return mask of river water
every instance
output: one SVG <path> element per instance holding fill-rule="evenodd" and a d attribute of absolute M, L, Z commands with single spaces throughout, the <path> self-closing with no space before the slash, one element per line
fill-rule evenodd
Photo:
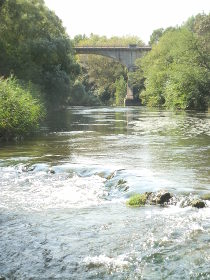
<path fill-rule="evenodd" d="M 1 144 L 0 149 L 0 274 L 8 279 L 152 279 L 210 279 L 210 206 L 208 201 L 206 208 L 200 209 L 189 207 L 169 206 L 165 207 L 149 206 L 134 208 L 126 206 L 126 201 L 132 194 L 166 189 L 178 196 L 199 196 L 210 192 L 210 113 L 178 112 L 151 110 L 141 107 L 115 108 L 95 108 L 73 107 L 61 113 L 54 113 L 44 128 L 41 136 L 16 144 Z"/>

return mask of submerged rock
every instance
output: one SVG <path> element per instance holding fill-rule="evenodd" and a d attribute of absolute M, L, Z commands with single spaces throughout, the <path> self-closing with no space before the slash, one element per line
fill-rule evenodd
<path fill-rule="evenodd" d="M 117 186 L 118 185 L 123 185 L 127 183 L 127 181 L 122 179 L 118 180 Z"/>
<path fill-rule="evenodd" d="M 113 172 L 106 177 L 107 180 L 112 180 L 110 179 L 114 178 L 115 174 L 116 176 L 116 171 Z"/>
<path fill-rule="evenodd" d="M 203 200 L 210 200 L 210 193 L 209 193 L 202 195 L 201 198 Z"/>
<path fill-rule="evenodd" d="M 124 192 L 128 190 L 129 190 L 129 186 L 127 185 L 127 181 L 126 181 L 122 179 L 120 179 L 119 181 L 118 179 L 117 187 L 120 191 L 124 191 Z"/>
<path fill-rule="evenodd" d="M 22 168 L 22 172 L 30 172 L 34 171 L 35 167 L 36 166 L 32 165 L 27 164 L 29 165 L 24 165 Z"/>

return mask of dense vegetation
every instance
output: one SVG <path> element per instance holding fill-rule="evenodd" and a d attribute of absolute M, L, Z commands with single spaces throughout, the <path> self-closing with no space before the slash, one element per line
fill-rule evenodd
<path fill-rule="evenodd" d="M 190 18 L 181 28 L 170 28 L 165 31 L 161 30 L 157 30 L 151 37 L 153 43 L 152 47 L 152 51 L 141 60 L 137 62 L 139 68 L 143 73 L 145 80 L 145 90 L 139 94 L 144 104 L 151 106 L 163 106 L 168 108 L 183 109 L 205 109 L 207 108 L 210 96 L 210 15 L 199 14 L 195 17 Z"/>
<path fill-rule="evenodd" d="M 64 105 L 68 104 L 71 95 L 73 90 L 76 77 L 79 72 L 79 65 L 76 63 L 71 41 L 66 33 L 61 21 L 55 14 L 46 7 L 43 0 L 0 0 L 0 77 L 8 78 L 12 74 L 19 80 L 21 84 L 30 82 L 36 85 L 39 90 L 39 94 L 35 98 L 40 98 L 47 108 L 59 108 Z M 22 100 L 20 96 L 20 105 Z M 20 131 L 15 129 L 12 131 Z"/>
<path fill-rule="evenodd" d="M 30 84 L 22 86 L 18 81 L 13 78 L 8 79 L 0 79 L 0 139 L 9 139 L 13 137 L 19 137 L 24 135 L 35 129 L 38 125 L 40 120 L 44 117 L 45 111 L 43 107 L 38 100 L 32 97 L 31 93 L 36 94 L 36 89 Z"/>

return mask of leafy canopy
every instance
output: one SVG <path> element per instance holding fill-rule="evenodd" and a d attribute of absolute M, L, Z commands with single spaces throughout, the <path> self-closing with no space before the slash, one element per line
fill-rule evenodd
<path fill-rule="evenodd" d="M 71 42 L 67 35 L 60 19 L 51 11 L 46 7 L 43 0 L 4 0 L 1 5 L 0 14 L 0 75 L 7 77 L 12 73 L 20 79 L 27 81 L 31 81 L 36 84 L 40 85 L 44 97 L 48 104 L 63 104 L 69 95 L 75 79 L 79 72 L 79 67 L 75 61 Z"/>
<path fill-rule="evenodd" d="M 202 21 L 199 16 L 194 22 L 195 31 L 193 32 L 185 26 L 164 33 L 157 44 L 153 45 L 151 52 L 146 55 L 139 63 L 143 70 L 143 74 L 145 78 L 145 89 L 140 95 L 143 103 L 152 106 L 164 106 L 169 108 L 182 109 L 205 109 L 208 103 L 210 84 L 210 73 L 209 68 L 210 64 L 209 39 L 210 30 L 207 26 L 207 22 L 209 25 L 209 16 L 202 16 Z"/>

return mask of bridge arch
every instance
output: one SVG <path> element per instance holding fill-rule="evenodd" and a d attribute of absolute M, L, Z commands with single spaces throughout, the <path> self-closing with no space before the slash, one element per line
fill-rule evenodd
<path fill-rule="evenodd" d="M 127 47 L 100 47 L 86 46 L 80 47 L 78 46 L 74 48 L 76 53 L 79 54 L 91 54 L 100 55 L 111 58 L 121 63 L 122 64 L 131 72 L 135 71 L 135 60 L 141 57 L 147 52 L 151 50 L 151 47 L 145 46 L 147 47 L 141 47 L 134 45 L 130 45 Z M 127 93 L 125 101 L 125 105 L 127 105 L 132 104 L 133 98 L 133 89 L 131 85 L 130 86 L 130 82 L 128 79 L 127 88 Z"/>

